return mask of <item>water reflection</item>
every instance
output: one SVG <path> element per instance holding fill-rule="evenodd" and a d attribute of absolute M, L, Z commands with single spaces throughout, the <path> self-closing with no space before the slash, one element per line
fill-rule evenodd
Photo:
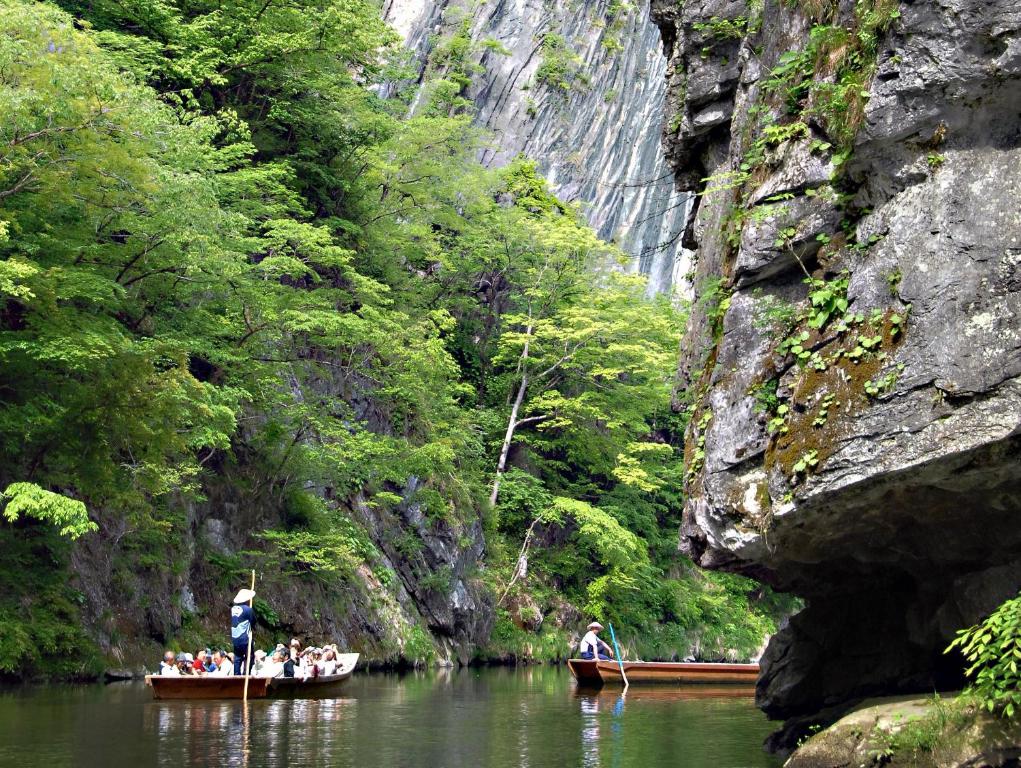
<path fill-rule="evenodd" d="M 153 701 L 143 685 L 44 687 L 0 692 L 0 765 L 97 768 L 160 766 L 239 766 L 246 768 L 325 766 L 332 768 L 555 768 L 579 766 L 608 768 L 772 768 L 780 764 L 761 751 L 761 741 L 771 729 L 745 691 L 702 689 L 684 691 L 632 687 L 624 698 L 618 690 L 586 691 L 577 689 L 564 669 L 531 668 L 524 670 L 463 670 L 437 674 L 355 675 L 345 687 L 343 698 L 320 700 L 255 700 L 245 708 L 240 701 Z"/>
<path fill-rule="evenodd" d="M 580 708 L 582 720 L 581 734 L 582 746 L 582 765 L 586 768 L 597 768 L 599 764 L 599 743 L 600 733 L 599 700 L 598 696 L 584 695 L 580 697 Z"/>

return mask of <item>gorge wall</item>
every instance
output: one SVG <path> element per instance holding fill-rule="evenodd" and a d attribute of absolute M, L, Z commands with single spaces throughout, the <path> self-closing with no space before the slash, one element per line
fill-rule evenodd
<path fill-rule="evenodd" d="M 874 693 L 931 689 L 956 682 L 960 663 L 941 654 L 956 629 L 973 623 L 1021 587 L 1021 160 L 1021 9 L 1012 0 L 862 1 L 651 0 L 670 61 L 663 144 L 682 188 L 705 188 L 686 232 L 686 245 L 695 250 L 695 297 L 678 375 L 678 408 L 689 408 L 687 493 L 680 547 L 703 566 L 747 573 L 805 598 L 808 607 L 770 642 L 756 698 L 774 718 L 804 715 Z"/>
<path fill-rule="evenodd" d="M 616 243 L 633 258 L 628 269 L 648 275 L 650 292 L 664 292 L 684 284 L 688 265 L 681 246 L 681 236 L 690 206 L 690 194 L 676 190 L 656 132 L 648 129 L 662 121 L 666 63 L 657 28 L 652 24 L 646 3 L 635 5 L 619 0 L 586 0 L 580 3 L 501 0 L 490 2 L 387 0 L 383 16 L 406 41 L 422 79 L 444 65 L 429 61 L 433 52 L 452 36 L 462 36 L 474 69 L 466 93 L 475 106 L 477 124 L 492 133 L 492 142 L 481 158 L 486 166 L 501 166 L 521 153 L 536 161 L 559 198 L 580 203 L 594 229 L 605 240 Z"/>

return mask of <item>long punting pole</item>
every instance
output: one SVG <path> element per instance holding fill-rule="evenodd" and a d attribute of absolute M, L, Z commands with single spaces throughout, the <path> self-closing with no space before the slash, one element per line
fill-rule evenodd
<path fill-rule="evenodd" d="M 243 691 L 243 703 L 247 704 L 247 697 L 250 674 L 250 666 L 252 655 L 252 646 L 254 631 L 254 625 L 250 624 L 247 651 L 245 662 L 245 677 Z M 255 570 L 253 569 L 251 573 L 251 590 L 254 594 L 255 584 Z M 249 601 L 249 607 L 253 607 L 254 595 Z"/>
<path fill-rule="evenodd" d="M 615 654 L 617 658 L 620 671 L 624 684 L 624 689 L 626 693 L 629 684 L 627 677 L 625 673 L 622 659 L 612 623 L 608 623 Z"/>

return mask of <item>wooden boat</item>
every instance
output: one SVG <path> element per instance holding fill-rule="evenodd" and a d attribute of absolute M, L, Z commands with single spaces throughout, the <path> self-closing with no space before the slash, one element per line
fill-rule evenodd
<path fill-rule="evenodd" d="M 624 661 L 623 666 L 629 683 L 694 684 L 734 684 L 755 685 L 759 672 L 759 664 L 706 663 L 692 662 L 654 662 Z M 623 684 L 620 667 L 617 661 L 605 661 L 570 659 L 567 664 L 579 685 L 598 687 L 607 684 Z"/>
<path fill-rule="evenodd" d="M 305 679 L 299 678 L 268 678 L 251 676 L 248 680 L 248 697 L 252 699 L 273 698 L 328 698 L 336 695 L 340 685 L 350 677 L 360 654 L 339 654 L 338 659 L 338 670 L 336 674 Z M 245 676 L 207 676 L 201 677 L 148 675 L 145 683 L 152 688 L 154 699 L 242 699 Z"/>

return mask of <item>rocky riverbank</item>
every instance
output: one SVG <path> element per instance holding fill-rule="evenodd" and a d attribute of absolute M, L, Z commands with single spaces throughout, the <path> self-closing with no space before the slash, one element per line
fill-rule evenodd
<path fill-rule="evenodd" d="M 919 768 L 971 768 L 1016 765 L 1021 756 L 1021 726 L 1015 721 L 1004 721 L 985 712 L 968 698 L 900 698 L 866 702 L 828 728 L 813 735 L 802 744 L 785 764 L 785 768 L 853 768 L 880 765 Z"/>

